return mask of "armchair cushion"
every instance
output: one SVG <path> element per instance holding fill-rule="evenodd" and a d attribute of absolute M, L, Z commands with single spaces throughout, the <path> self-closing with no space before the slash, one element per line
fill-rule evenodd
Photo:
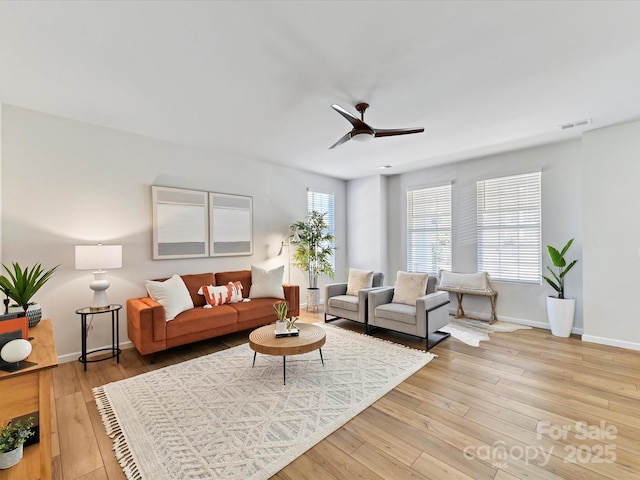
<path fill-rule="evenodd" d="M 410 305 L 415 307 L 417 299 L 425 295 L 428 281 L 428 274 L 424 273 L 410 273 L 399 271 L 398 270 L 396 283 L 392 302 Z"/>
<path fill-rule="evenodd" d="M 415 304 L 412 306 L 406 304 L 396 303 L 389 303 L 378 306 L 375 310 L 375 318 L 385 319 L 412 325 L 416 324 L 416 309 Z"/>
<path fill-rule="evenodd" d="M 354 312 L 358 312 L 359 302 L 358 296 L 348 295 L 337 295 L 339 296 L 329 297 L 328 304 L 330 307 L 337 308 Z"/>
<path fill-rule="evenodd" d="M 348 278 L 346 295 L 357 296 L 359 290 L 372 287 L 374 271 L 372 270 L 368 271 L 350 268 Z"/>

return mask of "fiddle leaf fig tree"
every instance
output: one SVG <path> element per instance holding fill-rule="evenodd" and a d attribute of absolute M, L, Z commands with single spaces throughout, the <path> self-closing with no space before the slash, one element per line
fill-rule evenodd
<path fill-rule="evenodd" d="M 331 261 L 331 257 L 336 248 L 333 246 L 334 236 L 329 233 L 329 226 L 325 218 L 326 214 L 314 210 L 309 213 L 304 221 L 298 221 L 291 225 L 291 230 L 297 233 L 292 242 L 297 247 L 293 254 L 293 264 L 308 273 L 309 283 L 309 288 L 317 289 L 317 280 L 319 275 L 329 275 L 332 279 L 334 276 L 334 270 Z"/>
<path fill-rule="evenodd" d="M 564 257 L 567 251 L 573 243 L 574 239 L 570 239 L 560 252 L 549 244 L 547 247 L 549 256 L 554 267 L 558 269 L 557 273 L 548 266 L 547 267 L 553 278 L 542 276 L 552 288 L 557 291 L 559 299 L 564 299 L 564 284 L 565 276 L 577 262 L 577 260 L 573 260 L 568 264 Z"/>

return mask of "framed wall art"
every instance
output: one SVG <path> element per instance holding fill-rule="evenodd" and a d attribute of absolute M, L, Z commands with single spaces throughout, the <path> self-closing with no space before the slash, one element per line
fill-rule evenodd
<path fill-rule="evenodd" d="M 252 197 L 209 192 L 210 256 L 226 256 L 249 255 L 253 254 L 252 233 Z"/>
<path fill-rule="evenodd" d="M 152 186 L 153 226 L 153 259 L 169 259 L 199 257 L 209 256 L 209 227 L 208 192 L 156 186 Z"/>

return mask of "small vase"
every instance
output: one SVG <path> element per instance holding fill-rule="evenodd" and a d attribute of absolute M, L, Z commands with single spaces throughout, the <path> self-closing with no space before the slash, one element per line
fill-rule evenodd
<path fill-rule="evenodd" d="M 42 310 L 40 305 L 36 303 L 29 305 L 25 312 L 24 307 L 20 306 L 13 305 L 9 307 L 9 313 L 20 313 L 24 312 L 27 319 L 29 328 L 36 326 L 40 321 L 42 317 Z"/>
<path fill-rule="evenodd" d="M 4 453 L 0 454 L 0 469 L 7 469 L 17 464 L 23 457 L 23 445 L 20 446 L 11 451 Z"/>
<path fill-rule="evenodd" d="M 285 321 L 276 321 L 276 334 L 283 334 L 288 332 L 287 326 L 287 322 Z"/>

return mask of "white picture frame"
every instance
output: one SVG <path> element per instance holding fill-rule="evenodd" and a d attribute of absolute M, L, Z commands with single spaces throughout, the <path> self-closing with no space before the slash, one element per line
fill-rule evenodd
<path fill-rule="evenodd" d="M 210 230 L 209 235 L 210 243 L 209 248 L 210 256 L 214 257 L 223 256 L 230 256 L 253 255 L 252 220 L 253 200 L 251 196 L 246 196 L 209 192 L 209 220 Z"/>
<path fill-rule="evenodd" d="M 172 259 L 205 257 L 209 256 L 209 231 L 208 192 L 157 186 L 152 186 L 153 244 L 153 259 Z"/>

